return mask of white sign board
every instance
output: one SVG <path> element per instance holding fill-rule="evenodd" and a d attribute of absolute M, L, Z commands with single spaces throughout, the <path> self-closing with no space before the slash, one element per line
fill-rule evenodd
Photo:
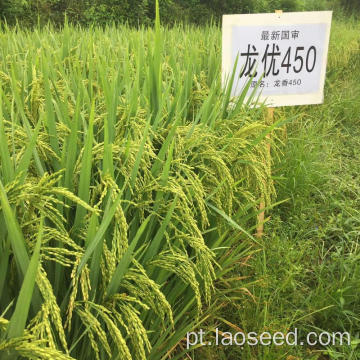
<path fill-rule="evenodd" d="M 318 104 L 323 102 L 323 91 L 326 73 L 326 66 L 332 14 L 331 10 L 330 11 L 308 12 L 236 15 L 223 15 L 222 62 L 222 76 L 223 86 L 225 86 L 233 72 L 236 59 L 237 64 L 232 92 L 232 96 L 238 96 L 246 84 L 251 81 L 249 93 L 253 90 L 258 92 L 260 101 L 271 107 L 293 105 Z"/>

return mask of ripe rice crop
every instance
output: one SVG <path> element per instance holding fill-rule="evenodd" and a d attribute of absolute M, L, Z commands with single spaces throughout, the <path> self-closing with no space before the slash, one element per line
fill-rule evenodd
<path fill-rule="evenodd" d="M 225 293 L 230 299 L 234 280 L 228 275 L 236 263 L 249 254 L 256 220 L 257 201 L 264 194 L 268 206 L 273 192 L 265 135 L 272 129 L 265 125 L 262 108 L 247 110 L 242 97 L 230 108 L 230 92 L 222 91 L 220 80 L 220 31 L 215 27 L 162 29 L 158 20 L 154 28 L 131 29 L 125 26 L 83 29 L 66 25 L 60 32 L 50 27 L 31 31 L 5 28 L 0 35 L 0 350 L 7 358 L 58 359 L 151 359 L 180 358 L 185 350 L 182 343 L 185 334 L 210 317 Z"/>

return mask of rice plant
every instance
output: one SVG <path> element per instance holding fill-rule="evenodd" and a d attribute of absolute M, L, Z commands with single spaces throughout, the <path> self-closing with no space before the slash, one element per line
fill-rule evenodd
<path fill-rule="evenodd" d="M 230 274 L 233 265 L 249 254 L 253 241 L 258 199 L 264 194 L 269 206 L 273 192 L 265 135 L 270 131 L 265 124 L 262 108 L 248 110 L 239 103 L 231 108 L 229 93 L 220 88 L 220 31 L 217 27 L 163 29 L 157 16 L 155 28 L 130 29 L 126 26 L 84 29 L 67 25 L 59 32 L 49 27 L 31 31 L 5 27 L 0 34 L 0 352 L 4 359 L 150 359 L 181 358 L 186 350 L 183 345 L 185 335 L 213 314 L 223 293 L 229 294 L 233 285 Z"/>

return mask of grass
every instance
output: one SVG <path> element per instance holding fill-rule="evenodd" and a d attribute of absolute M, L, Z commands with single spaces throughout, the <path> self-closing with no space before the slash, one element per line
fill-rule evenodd
<path fill-rule="evenodd" d="M 286 332 L 297 327 L 303 339 L 309 331 L 348 332 L 352 335 L 352 346 L 306 347 L 281 346 L 230 348 L 218 355 L 218 358 L 234 359 L 240 357 L 246 359 L 360 359 L 359 341 L 360 331 L 360 300 L 358 291 L 360 284 L 359 262 L 360 250 L 360 197 L 359 127 L 360 121 L 360 86 L 358 81 L 360 74 L 360 33 L 359 22 L 333 23 L 328 66 L 324 105 L 277 109 L 274 117 L 283 118 L 297 116 L 295 120 L 287 126 L 287 136 L 281 149 L 282 154 L 273 169 L 279 201 L 290 199 L 267 214 L 271 217 L 265 228 L 265 235 L 258 253 L 248 262 L 249 268 L 239 269 L 240 275 L 249 277 L 248 282 L 258 280 L 250 289 L 256 301 L 247 297 L 224 312 L 222 316 L 246 331 Z M 218 325 L 225 331 L 236 331 L 219 321 Z"/>

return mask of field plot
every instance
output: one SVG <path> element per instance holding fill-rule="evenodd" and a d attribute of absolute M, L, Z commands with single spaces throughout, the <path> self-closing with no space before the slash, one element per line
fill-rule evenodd
<path fill-rule="evenodd" d="M 229 108 L 230 95 L 220 89 L 220 31 L 217 27 L 162 30 L 157 22 L 155 29 L 132 30 L 126 27 L 91 28 L 87 30 L 66 26 L 59 33 L 50 28 L 30 31 L 4 29 L 0 35 L 0 206 L 0 278 L 1 350 L 6 358 L 26 357 L 44 359 L 161 359 L 170 356 L 181 359 L 186 333 L 213 315 L 216 309 L 232 298 L 241 284 L 232 272 L 233 265 L 247 258 L 253 250 L 258 198 L 263 194 L 269 206 L 274 191 L 270 177 L 269 161 L 264 140 L 268 131 L 261 108 L 251 112 L 241 106 L 242 99 Z"/>
<path fill-rule="evenodd" d="M 359 275 L 359 103 L 359 24 L 334 23 L 331 40 L 325 106 L 277 109 L 275 127 L 266 125 L 264 108 L 247 109 L 241 96 L 234 104 L 228 91 L 221 91 L 221 33 L 218 27 L 176 27 L 166 30 L 156 23 L 155 29 L 142 28 L 135 30 L 125 26 L 83 29 L 67 25 L 59 32 L 50 27 L 39 30 L 3 29 L 0 33 L 0 357 L 6 359 L 188 359 L 306 359 L 357 359 L 360 301 L 358 295 Z M 195 347 L 187 354 L 186 333 L 201 328 L 212 331 L 216 325 L 225 331 L 240 328 L 249 331 L 286 331 L 295 324 L 302 330 L 315 329 L 352 332 L 353 345 L 344 349 L 335 347 L 310 349 L 278 347 L 234 348 Z M 269 208 L 278 201 L 285 201 L 273 210 L 263 239 L 254 239 L 259 200 L 262 196 Z M 271 142 L 273 160 L 269 159 L 266 143 Z M 287 122 L 287 133 L 279 127 Z"/>

